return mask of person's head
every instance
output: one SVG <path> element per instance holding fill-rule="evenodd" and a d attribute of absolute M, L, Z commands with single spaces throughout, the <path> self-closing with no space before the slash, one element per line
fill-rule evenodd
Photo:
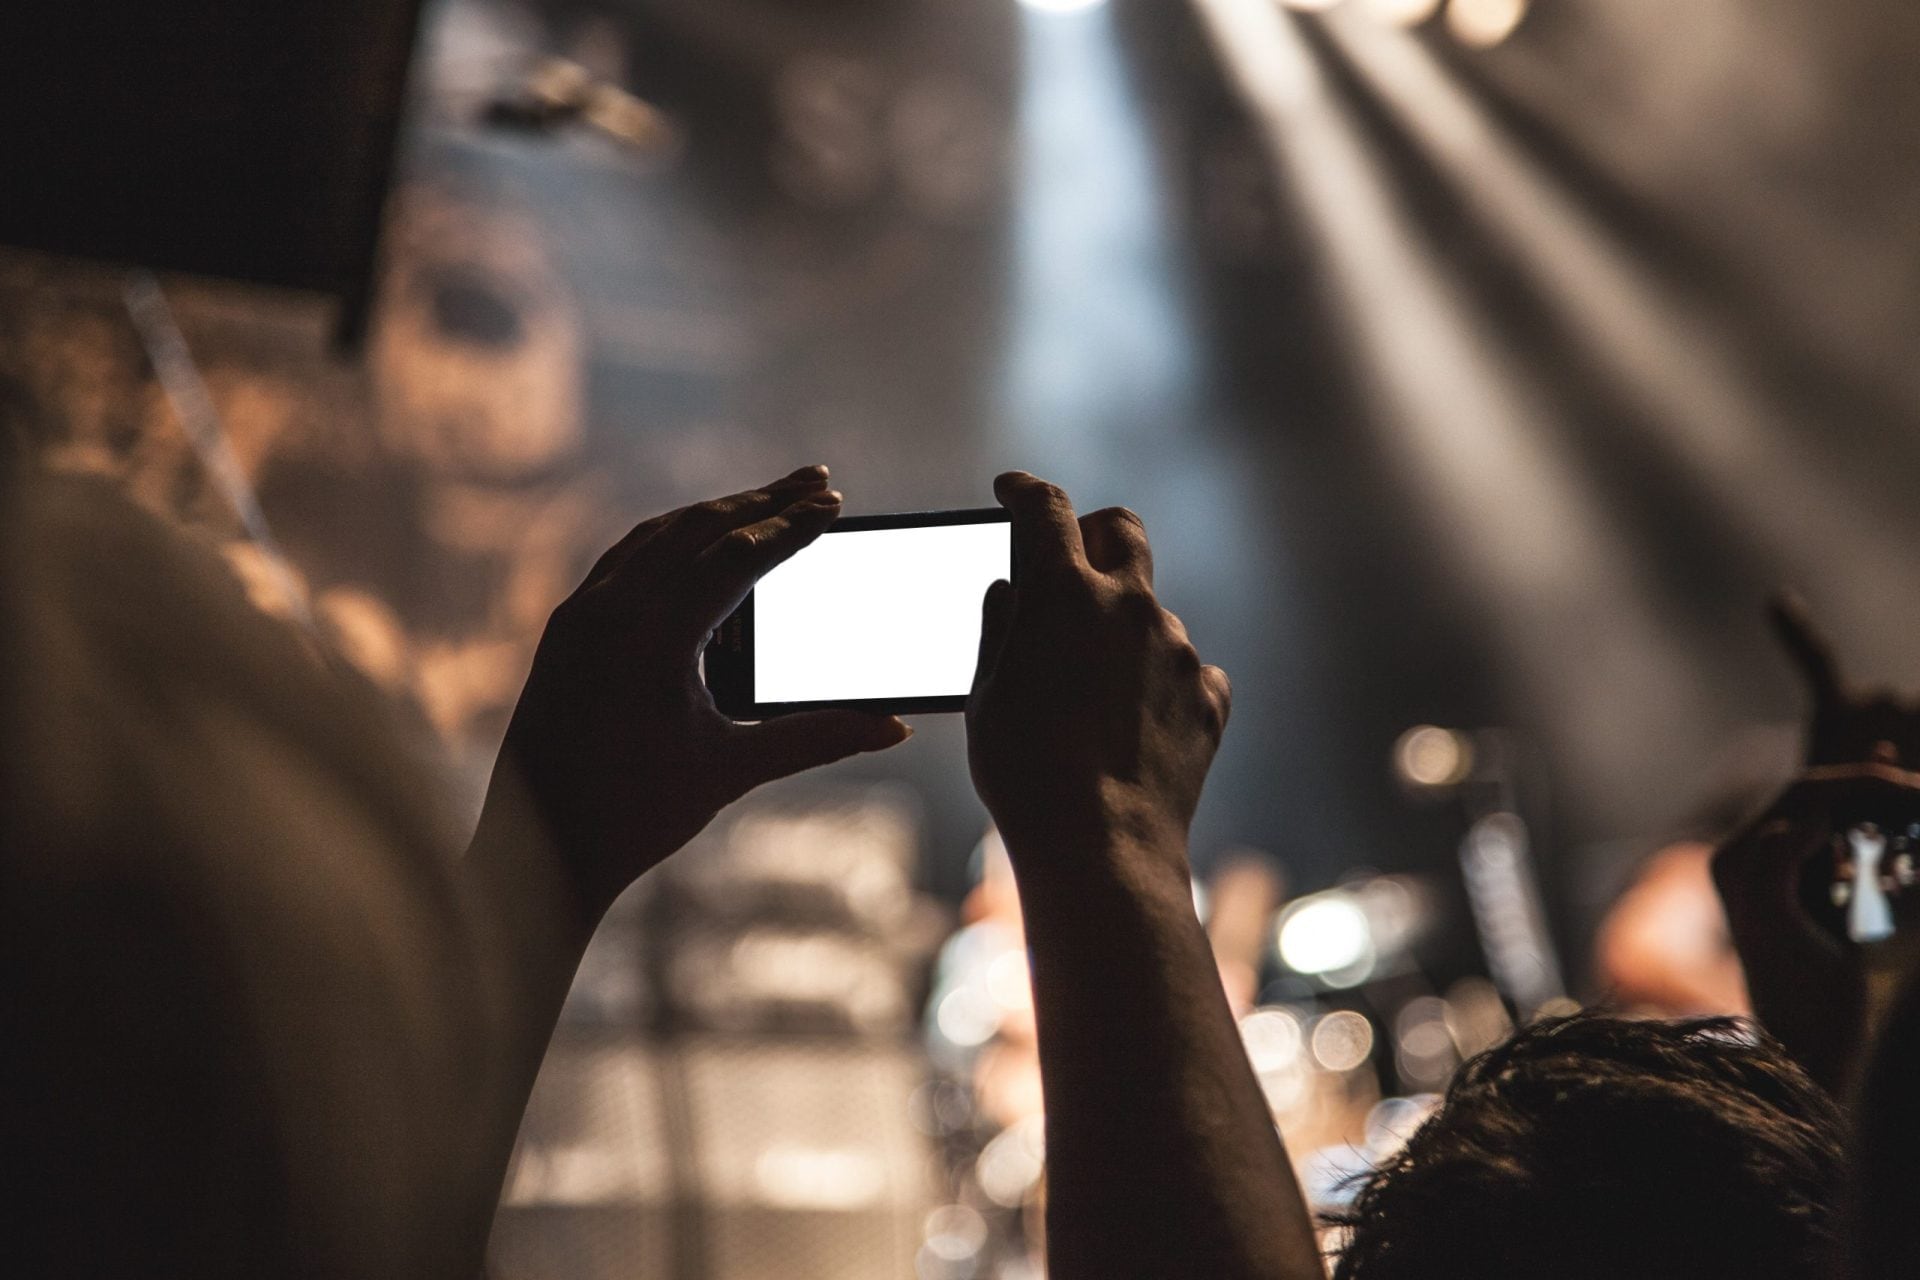
<path fill-rule="evenodd" d="M 1552 1276 L 1582 1280 L 1738 1276 L 1753 1280 L 1818 1275 L 1840 1229 L 1843 1119 L 1835 1104 L 1769 1038 L 1730 1018 L 1663 1023 L 1581 1015 L 1541 1021 L 1463 1065 L 1439 1110 L 1361 1188 L 1350 1210 L 1334 1218 L 1349 1234 L 1335 1269 L 1336 1280 L 1378 1280 L 1459 1275 L 1498 1280 Z"/>

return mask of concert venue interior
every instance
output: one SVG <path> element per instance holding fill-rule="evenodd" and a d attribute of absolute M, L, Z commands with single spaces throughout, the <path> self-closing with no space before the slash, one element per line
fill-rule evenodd
<path fill-rule="evenodd" d="M 1331 1208 L 1432 1109 L 1458 1064 L 1535 1018 L 1598 1004 L 1661 1016 L 1750 1012 L 1706 854 L 1795 773 L 1807 696 L 1766 621 L 1772 593 L 1795 590 L 1861 683 L 1919 687 L 1920 166 L 1920 20 L 1903 0 L 373 0 L 15 3 L 0 27 L 0 427 L 34 470 L 97 477 L 224 561 L 255 605 L 379 693 L 449 822 L 470 829 L 547 618 L 604 550 L 641 519 L 822 462 L 852 515 L 991 506 L 995 474 L 1019 467 L 1062 485 L 1082 511 L 1124 503 L 1152 536 L 1157 595 L 1233 682 L 1234 711 L 1191 833 L 1196 901 L 1255 1070 L 1309 1201 Z M 575 975 L 509 1163 L 486 1250 L 489 1276 L 1031 1280 L 1044 1274 L 1045 1115 L 1021 912 L 1006 855 L 970 782 L 962 715 L 910 715 L 912 741 L 756 789 L 613 905 Z M 1888 845 L 1880 882 L 1903 924 L 1920 824 Z"/>

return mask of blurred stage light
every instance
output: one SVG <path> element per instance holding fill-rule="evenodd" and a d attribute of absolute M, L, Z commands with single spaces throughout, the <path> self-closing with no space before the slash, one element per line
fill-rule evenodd
<path fill-rule="evenodd" d="M 1550 750 L 1598 793 L 1644 791 L 1646 783 L 1627 745 L 1645 739 L 1652 707 L 1663 730 L 1677 733 L 1709 717 L 1705 694 L 1646 587 L 1660 578 L 1597 488 L 1590 469 L 1549 425 L 1566 416 L 1563 389 L 1550 384 L 1538 363 L 1517 359 L 1508 335 L 1492 322 L 1443 230 L 1424 219 L 1415 188 L 1382 151 L 1300 27 L 1276 6 L 1254 0 L 1195 0 L 1213 43 L 1281 164 L 1281 186 L 1297 203 L 1301 232 L 1324 273 L 1332 321 L 1378 395 L 1371 425 L 1413 478 L 1408 497 L 1471 597 L 1479 600 L 1520 695 L 1547 711 Z M 1324 36 L 1368 79 L 1372 97 L 1390 100 L 1392 87 L 1376 84 L 1364 52 L 1383 51 L 1445 70 L 1425 42 L 1398 28 L 1341 14 L 1324 24 Z M 1488 187 L 1484 172 L 1508 151 L 1472 140 L 1459 174 L 1463 194 Z M 1603 600 L 1609 619 L 1609 644 L 1594 647 L 1583 620 Z M 1415 102 L 1407 139 L 1424 150 L 1452 140 L 1429 139 Z M 1569 652 L 1592 652 L 1589 663 L 1564 662 Z"/>
<path fill-rule="evenodd" d="M 1239 1021 L 1239 1030 L 1251 1064 L 1258 1076 L 1292 1068 L 1298 1061 L 1303 1044 L 1303 1037 L 1298 1019 L 1287 1010 L 1269 1008 L 1258 1010 Z"/>
<path fill-rule="evenodd" d="M 764 1202 L 781 1208 L 844 1211 L 865 1207 L 883 1200 L 887 1192 L 887 1168 L 883 1154 L 863 1147 L 828 1147 L 791 1143 L 768 1146 L 757 1155 L 753 1166 L 755 1188 Z"/>
<path fill-rule="evenodd" d="M 1277 930 L 1280 958 L 1297 973 L 1326 976 L 1341 975 L 1369 963 L 1373 951 L 1369 920 L 1360 905 L 1344 891 L 1330 891 L 1298 900 L 1283 913 Z"/>
<path fill-rule="evenodd" d="M 1023 1012 L 1032 1008 L 1031 981 L 1026 953 L 1021 950 L 1010 950 L 995 959 L 988 968 L 986 979 L 987 989 L 991 998 L 1000 1009 L 1010 1012 Z"/>
<path fill-rule="evenodd" d="M 923 1230 L 926 1250 L 939 1260 L 951 1263 L 963 1262 L 974 1258 L 987 1243 L 989 1233 L 986 1222 L 976 1210 L 961 1204 L 949 1204 L 936 1209 L 927 1217 Z"/>
<path fill-rule="evenodd" d="M 1406 1096 L 1387 1097 L 1370 1109 L 1365 1122 L 1366 1149 L 1376 1162 L 1386 1159 L 1398 1152 L 1425 1121 L 1437 1111 L 1441 1100 L 1439 1094 L 1430 1092 Z"/>
<path fill-rule="evenodd" d="M 1435 788 L 1457 785 L 1469 776 L 1473 763 L 1472 743 L 1462 733 L 1433 726 L 1418 726 L 1407 731 L 1398 739 L 1394 751 L 1395 766 L 1402 780 L 1411 786 Z"/>
<path fill-rule="evenodd" d="M 1316 1061 L 1326 1070 L 1338 1073 L 1352 1070 L 1364 1064 L 1371 1054 L 1374 1042 L 1372 1023 L 1364 1016 L 1349 1009 L 1328 1013 L 1315 1023 L 1310 1038 L 1311 1050 Z"/>
<path fill-rule="evenodd" d="M 988 995 L 971 984 L 954 989 L 936 1007 L 935 1022 L 938 1031 L 950 1044 L 963 1049 L 974 1048 L 984 1044 L 998 1032 L 1001 1016 Z"/>
<path fill-rule="evenodd" d="M 1445 1001 L 1435 996 L 1421 996 L 1409 1001 L 1395 1017 L 1395 1065 L 1403 1084 L 1420 1089 L 1442 1089 L 1460 1060 L 1447 1020 L 1448 1009 Z"/>
<path fill-rule="evenodd" d="M 1441 0 L 1367 0 L 1365 7 L 1370 16 L 1402 26 L 1415 26 L 1430 19 L 1439 11 Z"/>
<path fill-rule="evenodd" d="M 1044 1116 L 1034 1115 L 1018 1122 L 992 1139 L 981 1152 L 976 1167 L 976 1176 L 984 1193 L 996 1204 L 1006 1208 L 1020 1206 L 1037 1185 L 1044 1171 Z"/>
<path fill-rule="evenodd" d="M 1447 25 L 1457 39 L 1473 47 L 1487 48 L 1498 44 L 1510 36 L 1527 14 L 1531 0 L 1451 0 L 1447 13 Z"/>
<path fill-rule="evenodd" d="M 1021 4 L 1030 9 L 1050 13 L 1072 13 L 1098 7 L 1105 4 L 1108 0 L 1020 0 Z"/>

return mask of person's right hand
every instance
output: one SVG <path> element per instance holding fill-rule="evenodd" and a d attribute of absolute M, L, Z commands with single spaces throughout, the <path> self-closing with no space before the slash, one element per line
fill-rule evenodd
<path fill-rule="evenodd" d="M 1153 592 L 1151 551 L 1140 519 L 1126 509 L 1110 508 L 1077 519 L 1065 492 L 1033 476 L 1013 471 L 996 479 L 995 493 L 1012 516 L 1018 586 L 997 582 L 986 594 L 980 659 L 966 715 L 972 776 L 1024 879 L 1073 868 L 1039 865 L 1043 849 L 1067 858 L 1076 850 L 1112 850 L 1120 841 L 1154 850 L 1149 863 L 1185 876 L 1185 837 L 1230 710 L 1230 686 L 1224 671 L 1202 663 L 1178 618 L 1160 606 Z"/>

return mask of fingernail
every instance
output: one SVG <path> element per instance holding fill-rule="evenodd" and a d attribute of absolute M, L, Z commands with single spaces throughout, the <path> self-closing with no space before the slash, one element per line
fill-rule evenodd
<path fill-rule="evenodd" d="M 785 477 L 786 482 L 805 484 L 813 484 L 824 483 L 829 474 L 829 468 L 823 464 L 817 464 L 800 468 Z"/>
<path fill-rule="evenodd" d="M 829 490 L 822 493 L 813 495 L 805 499 L 800 505 L 825 509 L 837 507 L 844 501 L 844 495 L 836 490 Z"/>

